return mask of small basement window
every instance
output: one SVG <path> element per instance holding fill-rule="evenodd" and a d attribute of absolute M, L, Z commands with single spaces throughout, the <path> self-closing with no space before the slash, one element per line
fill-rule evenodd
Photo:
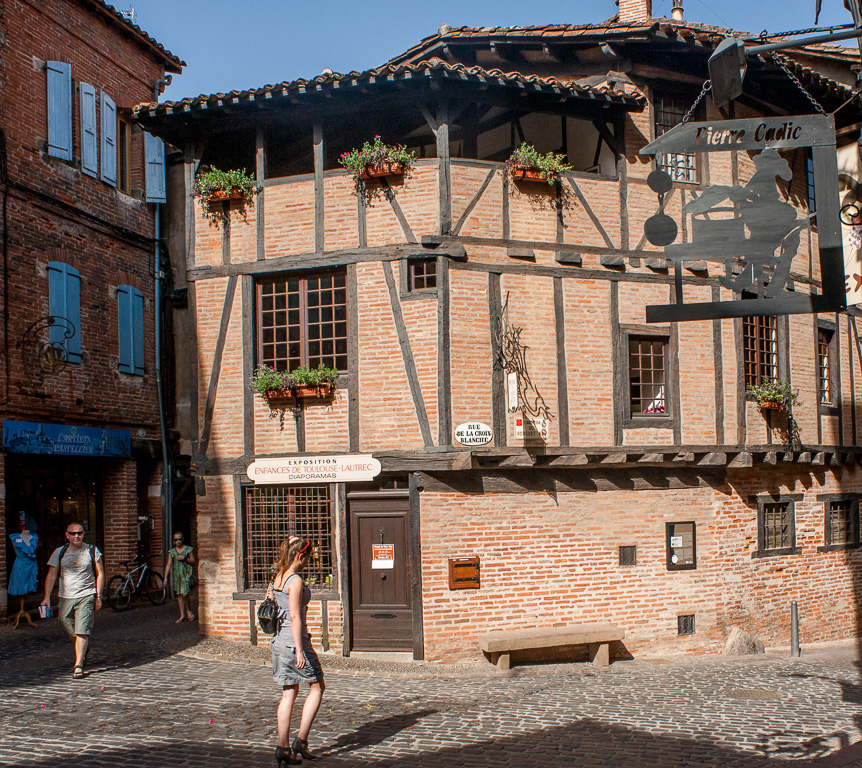
<path fill-rule="evenodd" d="M 636 545 L 625 545 L 619 547 L 619 566 L 635 566 L 637 563 L 637 549 Z"/>
<path fill-rule="evenodd" d="M 694 635 L 695 633 L 695 615 L 678 615 L 678 636 Z"/>

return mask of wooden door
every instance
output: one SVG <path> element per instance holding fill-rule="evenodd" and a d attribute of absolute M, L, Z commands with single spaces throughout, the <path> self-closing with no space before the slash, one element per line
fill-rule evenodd
<path fill-rule="evenodd" d="M 411 582 L 411 570 L 408 526 L 409 498 L 383 499 L 350 499 L 352 648 L 357 651 L 412 651 L 413 645 Z"/>

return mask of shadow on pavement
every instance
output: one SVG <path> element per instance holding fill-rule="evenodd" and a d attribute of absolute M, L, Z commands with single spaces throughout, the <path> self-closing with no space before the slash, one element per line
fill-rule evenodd
<path fill-rule="evenodd" d="M 179 612 L 175 600 L 164 605 L 136 604 L 126 611 L 118 614 L 107 607 L 97 612 L 86 666 L 88 671 L 135 667 L 172 655 L 196 645 L 200 640 L 197 621 L 174 624 Z M 17 630 L 8 625 L 0 627 L 0 689 L 24 685 L 40 685 L 71 675 L 74 659 L 71 643 L 56 618 L 39 621 L 36 627 L 21 625 Z"/>
<path fill-rule="evenodd" d="M 782 766 L 825 768 L 844 766 L 862 758 L 860 745 L 851 746 L 825 757 L 805 757 L 797 749 L 792 760 L 785 754 L 774 756 L 753 750 L 745 752 L 706 741 L 661 735 L 614 726 L 588 719 L 510 738 L 478 740 L 465 746 L 449 746 L 447 733 L 417 735 L 416 742 L 390 745 L 399 755 L 391 757 L 376 757 L 364 751 L 350 751 L 350 746 L 377 744 L 416 723 L 434 710 L 422 710 L 367 724 L 354 735 L 341 736 L 331 747 L 319 745 L 317 766 L 368 766 L 372 768 L 449 768 L 453 766 L 540 768 L 578 768 L 589 766 L 622 766 L 629 768 L 660 765 L 664 768 L 695 766 L 706 768 L 778 768 Z M 264 765 L 272 762 L 274 746 L 241 746 L 212 739 L 204 742 L 172 741 L 164 743 L 148 743 L 135 748 L 67 753 L 69 764 L 81 768 L 140 765 L 145 755 L 145 764 L 169 768 L 173 766 L 204 765 L 214 768 Z M 43 761 L 26 763 L 33 768 L 54 768 L 57 764 L 55 757 Z"/>

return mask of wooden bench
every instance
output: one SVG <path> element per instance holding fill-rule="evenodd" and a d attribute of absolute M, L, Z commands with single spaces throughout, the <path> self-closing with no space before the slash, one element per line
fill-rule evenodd
<path fill-rule="evenodd" d="M 488 654 L 499 670 L 508 670 L 510 666 L 510 652 L 517 651 L 550 648 L 574 645 L 588 645 L 589 659 L 596 665 L 605 666 L 609 665 L 609 642 L 623 640 L 624 629 L 609 623 L 587 623 L 540 629 L 527 629 L 492 632 L 478 638 L 479 646 L 482 651 Z"/>

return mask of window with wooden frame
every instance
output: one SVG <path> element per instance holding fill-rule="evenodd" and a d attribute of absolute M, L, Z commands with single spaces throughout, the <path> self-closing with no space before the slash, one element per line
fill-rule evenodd
<path fill-rule="evenodd" d="M 683 122 L 685 116 L 693 104 L 693 99 L 685 99 L 664 94 L 655 94 L 654 99 L 654 117 L 655 137 L 657 138 Z M 659 168 L 667 172 L 674 181 L 698 183 L 696 156 L 692 153 L 664 153 L 658 161 Z"/>
<path fill-rule="evenodd" d="M 408 273 L 407 278 L 407 292 L 413 292 L 429 289 L 436 289 L 437 285 L 436 268 L 436 258 L 425 258 L 409 259 L 407 262 Z"/>
<path fill-rule="evenodd" d="M 131 194 L 131 124 L 126 116 L 118 113 L 117 126 L 117 189 L 127 194 Z"/>
<path fill-rule="evenodd" d="M 817 331 L 817 363 L 818 385 L 818 400 L 821 405 L 836 405 L 835 362 L 836 358 L 835 349 L 835 329 L 818 324 Z"/>
<path fill-rule="evenodd" d="M 757 499 L 758 509 L 758 549 L 757 556 L 768 556 L 797 553 L 795 534 L 795 502 L 802 499 L 801 495 L 789 497 L 762 497 Z"/>
<path fill-rule="evenodd" d="M 696 569 L 696 524 L 692 522 L 683 522 L 679 523 L 666 523 L 666 570 L 689 570 Z"/>
<path fill-rule="evenodd" d="M 778 340 L 777 319 L 773 316 L 751 316 L 742 318 L 744 379 L 745 386 L 762 384 L 763 379 L 778 377 Z"/>
<path fill-rule="evenodd" d="M 330 485 L 310 486 L 293 486 L 262 485 L 245 487 L 243 501 L 244 583 L 245 589 L 265 589 L 272 577 L 271 565 L 278 560 L 281 544 L 295 534 L 312 542 L 312 557 L 303 574 L 308 585 L 314 590 L 330 591 L 335 589 L 334 528 L 333 524 L 334 512 Z"/>
<path fill-rule="evenodd" d="M 817 551 L 825 551 L 858 547 L 860 543 L 859 495 L 854 494 L 827 494 L 818 496 L 818 501 L 824 502 L 824 540 L 825 546 Z"/>
<path fill-rule="evenodd" d="M 628 396 L 631 416 L 660 417 L 668 414 L 667 388 L 667 351 L 668 341 L 667 337 L 628 335 Z"/>
<path fill-rule="evenodd" d="M 257 333 L 258 364 L 271 366 L 279 370 L 291 371 L 304 365 L 314 369 L 321 363 L 341 371 L 347 371 L 347 294 L 345 269 L 327 272 L 283 276 L 259 281 L 256 287 Z"/>

